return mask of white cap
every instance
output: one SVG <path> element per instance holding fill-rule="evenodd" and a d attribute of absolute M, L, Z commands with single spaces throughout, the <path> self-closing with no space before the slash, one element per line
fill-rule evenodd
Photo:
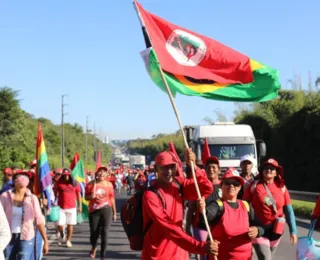
<path fill-rule="evenodd" d="M 253 165 L 254 163 L 254 159 L 251 155 L 247 154 L 247 155 L 242 156 L 240 160 L 240 164 L 241 163 L 245 161 L 248 161 L 252 163 Z"/>

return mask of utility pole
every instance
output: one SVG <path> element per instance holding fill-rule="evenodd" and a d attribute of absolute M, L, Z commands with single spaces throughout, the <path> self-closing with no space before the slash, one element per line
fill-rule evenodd
<path fill-rule="evenodd" d="M 86 116 L 86 149 L 85 158 L 87 164 L 88 161 L 88 116 Z"/>
<path fill-rule="evenodd" d="M 94 128 L 93 139 L 94 153 L 94 159 L 95 163 L 97 159 L 97 151 L 96 147 L 97 149 L 96 144 L 96 125 L 94 121 Z"/>
<path fill-rule="evenodd" d="M 64 112 L 64 107 L 68 105 L 64 103 L 64 98 L 68 95 L 66 94 L 65 94 L 61 96 L 61 128 L 61 165 L 63 169 L 64 167 L 64 162 L 65 148 L 64 131 L 64 116 L 68 114 Z"/>
<path fill-rule="evenodd" d="M 308 89 L 310 93 L 313 91 L 313 84 L 311 70 L 309 70 L 308 73 Z"/>

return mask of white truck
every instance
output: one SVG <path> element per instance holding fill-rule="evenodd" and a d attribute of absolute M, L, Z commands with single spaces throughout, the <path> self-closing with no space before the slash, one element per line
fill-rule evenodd
<path fill-rule="evenodd" d="M 207 139 L 211 155 L 219 158 L 222 173 L 227 167 L 233 167 L 240 170 L 240 158 L 245 155 L 251 155 L 254 159 L 254 166 L 253 173 L 256 172 L 259 165 L 260 158 L 265 157 L 266 153 L 266 147 L 264 142 L 260 140 L 256 141 L 252 128 L 248 125 L 236 124 L 232 122 L 218 122 L 213 125 L 197 126 L 185 127 L 185 132 L 189 143 L 193 150 L 196 154 L 197 160 L 201 160 L 201 156 L 205 138 Z"/>
<path fill-rule="evenodd" d="M 146 157 L 143 155 L 131 155 L 129 156 L 129 160 L 130 168 L 133 169 L 141 169 L 141 170 L 145 169 L 146 163 Z"/>
<path fill-rule="evenodd" d="M 130 165 L 130 157 L 126 155 L 122 158 L 122 165 L 126 167 Z"/>

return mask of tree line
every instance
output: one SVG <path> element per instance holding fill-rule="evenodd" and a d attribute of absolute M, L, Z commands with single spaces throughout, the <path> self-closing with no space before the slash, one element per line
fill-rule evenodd
<path fill-rule="evenodd" d="M 308 92 L 300 90 L 283 90 L 279 92 L 279 98 L 272 101 L 248 105 L 242 104 L 237 104 L 237 109 L 234 120 L 237 124 L 249 124 L 253 129 L 256 139 L 261 139 L 265 141 L 267 146 L 267 156 L 275 158 L 284 168 L 286 183 L 289 189 L 295 190 L 316 191 L 320 191 L 320 96 L 320 92 Z M 182 156 L 184 147 L 181 135 L 178 133 L 168 135 L 162 134 L 157 135 L 150 139 L 139 139 L 128 142 L 128 146 L 131 152 L 137 152 L 145 155 L 149 155 L 153 158 L 159 152 L 168 149 L 168 145 L 170 141 L 174 141 L 178 154 Z"/>
<path fill-rule="evenodd" d="M 3 86 L 0 90 L 0 169 L 8 167 L 16 166 L 20 168 L 24 168 L 28 167 L 29 162 L 36 158 L 36 146 L 37 128 L 39 123 L 41 124 L 48 158 L 51 170 L 61 166 L 61 125 L 55 125 L 49 119 L 43 118 L 36 118 L 22 109 L 20 105 L 19 96 L 19 91 Z M 95 139 L 97 149 L 101 149 L 103 162 L 108 162 L 111 155 L 111 148 L 106 144 L 92 134 L 88 134 L 88 161 L 85 160 L 86 148 L 85 140 L 86 135 L 82 127 L 78 124 L 73 124 L 64 123 L 65 139 L 65 166 L 69 167 L 75 153 L 78 152 L 83 160 L 86 168 L 91 169 L 95 169 L 95 163 L 94 159 L 95 155 L 94 145 L 93 144 Z"/>

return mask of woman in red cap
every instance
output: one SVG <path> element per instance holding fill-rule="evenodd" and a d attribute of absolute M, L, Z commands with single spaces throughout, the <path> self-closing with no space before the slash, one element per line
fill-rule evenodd
<path fill-rule="evenodd" d="M 269 159 L 264 164 L 261 172 L 258 176 L 258 180 L 252 182 L 245 192 L 244 199 L 252 203 L 252 205 L 256 213 L 257 217 L 264 227 L 265 231 L 263 236 L 253 241 L 253 245 L 255 249 L 258 259 L 262 259 L 271 260 L 279 243 L 285 228 L 285 222 L 287 222 L 290 230 L 290 239 L 292 244 L 296 244 L 297 240 L 297 232 L 294 212 L 292 207 L 289 193 L 284 184 L 283 173 L 283 168 L 279 165 L 277 161 L 273 159 Z"/>
<path fill-rule="evenodd" d="M 4 193 L 0 196 L 0 200 L 3 206 L 6 216 L 8 220 L 12 236 L 11 240 L 4 252 L 6 259 L 30 260 L 31 253 L 33 253 L 35 233 L 34 223 L 36 223 L 38 229 L 44 241 L 43 250 L 44 255 L 48 253 L 48 241 L 45 230 L 44 223 L 44 218 L 42 214 L 38 199 L 27 187 L 29 183 L 31 175 L 29 172 L 22 171 L 17 173 L 13 177 L 13 182 L 14 188 Z"/>
<path fill-rule="evenodd" d="M 116 208 L 114 196 L 114 189 L 112 183 L 107 180 L 107 176 L 108 170 L 106 166 L 102 166 L 97 169 L 96 176 L 95 180 L 91 181 L 86 187 L 85 194 L 85 199 L 89 201 L 89 212 L 90 234 L 90 240 L 92 248 L 90 252 L 90 258 L 95 258 L 96 254 L 97 247 L 97 243 L 100 233 L 101 235 L 101 241 L 100 260 L 105 259 L 105 256 L 108 244 L 108 233 L 110 225 L 112 220 L 112 215 L 115 222 L 116 218 Z"/>
<path fill-rule="evenodd" d="M 262 235 L 264 231 L 263 229 L 255 219 L 254 212 L 252 208 L 247 202 L 237 199 L 238 194 L 245 181 L 239 174 L 237 170 L 233 168 L 228 168 L 222 178 L 221 184 L 222 196 L 221 200 L 211 201 L 207 206 L 204 199 L 198 200 L 199 211 L 202 213 L 204 208 L 206 209 L 206 215 L 211 228 L 212 237 L 219 242 L 218 257 L 219 260 L 252 260 L 252 239 Z M 200 221 L 203 222 L 203 215 L 200 216 Z M 214 259 L 211 255 L 209 259 Z"/>

